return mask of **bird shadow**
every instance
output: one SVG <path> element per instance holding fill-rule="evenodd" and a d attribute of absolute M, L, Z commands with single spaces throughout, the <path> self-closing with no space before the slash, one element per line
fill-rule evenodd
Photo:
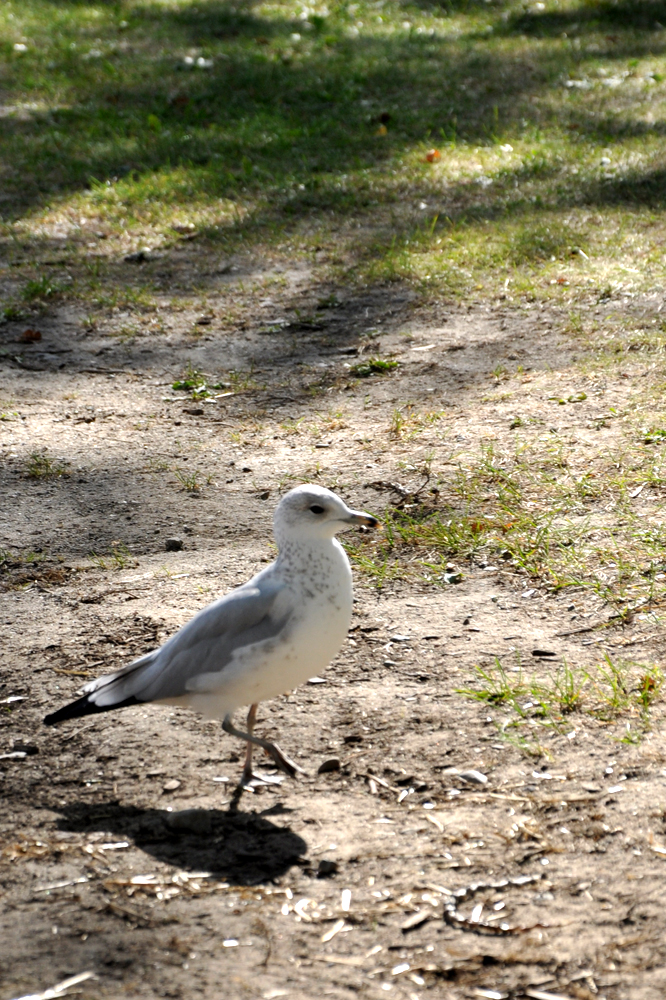
<path fill-rule="evenodd" d="M 112 838 L 131 840 L 141 850 L 162 862 L 186 870 L 202 870 L 237 885 L 250 885 L 273 880 L 283 875 L 307 853 L 307 843 L 287 826 L 274 825 L 265 815 L 252 812 L 226 811 L 214 809 L 187 809 L 175 812 L 158 809 L 124 805 L 111 801 L 93 804 L 79 800 L 57 808 L 62 817 L 57 826 L 64 831 L 85 833 L 102 832 Z M 275 808 L 266 812 L 277 814 Z"/>

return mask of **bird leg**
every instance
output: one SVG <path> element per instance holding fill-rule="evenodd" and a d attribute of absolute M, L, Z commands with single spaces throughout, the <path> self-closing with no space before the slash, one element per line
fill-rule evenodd
<path fill-rule="evenodd" d="M 260 784 L 277 784 L 281 783 L 283 779 L 259 774 L 253 771 L 252 767 L 253 747 L 253 742 L 247 741 L 245 760 L 240 782 L 239 788 L 253 790 L 254 787 Z M 247 732 L 249 736 L 253 735 L 256 719 L 258 707 L 258 703 L 254 703 L 250 707 L 247 718 Z"/>
<path fill-rule="evenodd" d="M 240 782 L 241 786 L 247 786 L 252 779 L 256 778 L 252 770 L 253 744 L 248 741 L 246 745 L 246 753 L 245 760 Z M 254 703 L 250 707 L 247 718 L 247 730 L 249 735 L 253 734 L 254 727 L 258 707 L 258 703 Z"/>
<path fill-rule="evenodd" d="M 247 721 L 248 732 L 236 729 L 233 724 L 231 712 L 224 719 L 222 725 L 224 731 L 246 741 L 247 745 L 246 757 L 241 780 L 241 786 L 258 779 L 252 772 L 252 747 L 256 745 L 261 747 L 270 755 L 278 769 L 283 771 L 292 778 L 296 776 L 297 772 L 305 773 L 282 752 L 278 745 L 253 735 L 253 730 L 256 718 L 258 704 L 253 704 L 250 708 Z M 262 783 L 266 778 L 258 778 Z"/>

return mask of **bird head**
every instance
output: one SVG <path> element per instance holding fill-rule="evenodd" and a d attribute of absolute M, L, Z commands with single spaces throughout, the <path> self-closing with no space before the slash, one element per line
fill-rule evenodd
<path fill-rule="evenodd" d="M 351 526 L 377 527 L 379 523 L 375 517 L 367 513 L 353 510 L 347 506 L 341 498 L 331 491 L 315 484 L 304 484 L 292 490 L 283 497 L 275 510 L 274 525 L 276 540 L 297 539 L 332 538 L 337 532 Z"/>

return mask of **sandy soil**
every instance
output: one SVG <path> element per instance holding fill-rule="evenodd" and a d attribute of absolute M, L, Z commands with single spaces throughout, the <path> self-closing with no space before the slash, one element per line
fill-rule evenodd
<path fill-rule="evenodd" d="M 629 643 L 634 657 L 658 661 L 663 641 L 650 624 L 561 636 L 602 614 L 592 598 L 531 587 L 509 567 L 466 567 L 462 583 L 438 588 L 398 581 L 378 592 L 360 573 L 350 640 L 321 678 L 261 708 L 258 729 L 299 761 L 307 776 L 244 795 L 237 813 L 228 808 L 243 749 L 215 725 L 179 709 L 137 708 L 45 730 L 41 718 L 73 695 L 84 678 L 108 671 L 162 641 L 198 609 L 272 559 L 271 514 L 278 495 L 301 478 L 313 478 L 379 515 L 392 494 L 374 483 L 415 480 L 428 452 L 438 475 L 446 476 L 453 445 L 503 438 L 515 410 L 599 443 L 614 430 L 598 418 L 608 383 L 594 387 L 572 362 L 577 346 L 562 335 L 559 314 L 497 302 L 493 308 L 421 307 L 411 292 L 395 288 L 344 296 L 318 311 L 305 268 L 293 268 L 278 299 L 252 301 L 242 327 L 226 321 L 211 292 L 204 309 L 136 311 L 132 337 L 121 334 L 129 316 L 114 312 L 92 328 L 83 314 L 63 307 L 33 321 L 2 326 L 0 516 L 0 543 L 7 551 L 0 594 L 1 996 L 10 1000 L 88 970 L 98 977 L 73 988 L 84 998 L 370 998 L 556 997 L 661 1000 L 666 992 L 666 921 L 664 915 L 666 765 L 660 724 L 637 746 L 617 742 L 604 725 L 581 713 L 566 731 L 539 734 L 548 756 L 535 761 L 497 735 L 500 711 L 457 693 L 474 682 L 473 665 L 541 649 L 582 664 Z M 229 382 L 228 396 L 198 405 L 170 387 L 189 362 L 216 377 L 252 369 L 252 383 Z M 435 428 L 406 443 L 389 438 L 392 410 L 406 402 L 447 412 Z M 348 367 L 366 347 L 401 361 L 390 375 L 352 381 Z M 44 448 L 68 475 L 28 478 L 29 455 Z M 509 381 L 514 397 L 504 402 L 489 374 L 498 363 L 524 369 Z M 588 397 L 576 410 L 548 405 L 547 396 L 584 387 Z M 266 270 L 250 261 L 219 280 L 248 283 Z M 38 326 L 43 339 L 30 346 L 17 342 L 26 326 Z M 615 401 L 631 391 L 631 380 L 610 376 Z M 189 493 L 174 472 L 197 476 L 202 488 Z M 184 542 L 181 551 L 165 550 L 173 536 Z"/>

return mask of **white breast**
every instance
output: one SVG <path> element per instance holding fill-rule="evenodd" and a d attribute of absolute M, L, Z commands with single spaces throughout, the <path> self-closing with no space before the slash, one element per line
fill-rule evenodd
<path fill-rule="evenodd" d="M 352 582 L 350 565 L 343 549 L 335 539 L 293 553 L 277 567 L 290 593 L 293 611 L 280 636 L 238 650 L 207 691 L 192 692 L 178 701 L 200 711 L 206 718 L 221 718 L 238 707 L 270 699 L 291 690 L 325 668 L 338 652 L 348 631 L 352 608 Z"/>

